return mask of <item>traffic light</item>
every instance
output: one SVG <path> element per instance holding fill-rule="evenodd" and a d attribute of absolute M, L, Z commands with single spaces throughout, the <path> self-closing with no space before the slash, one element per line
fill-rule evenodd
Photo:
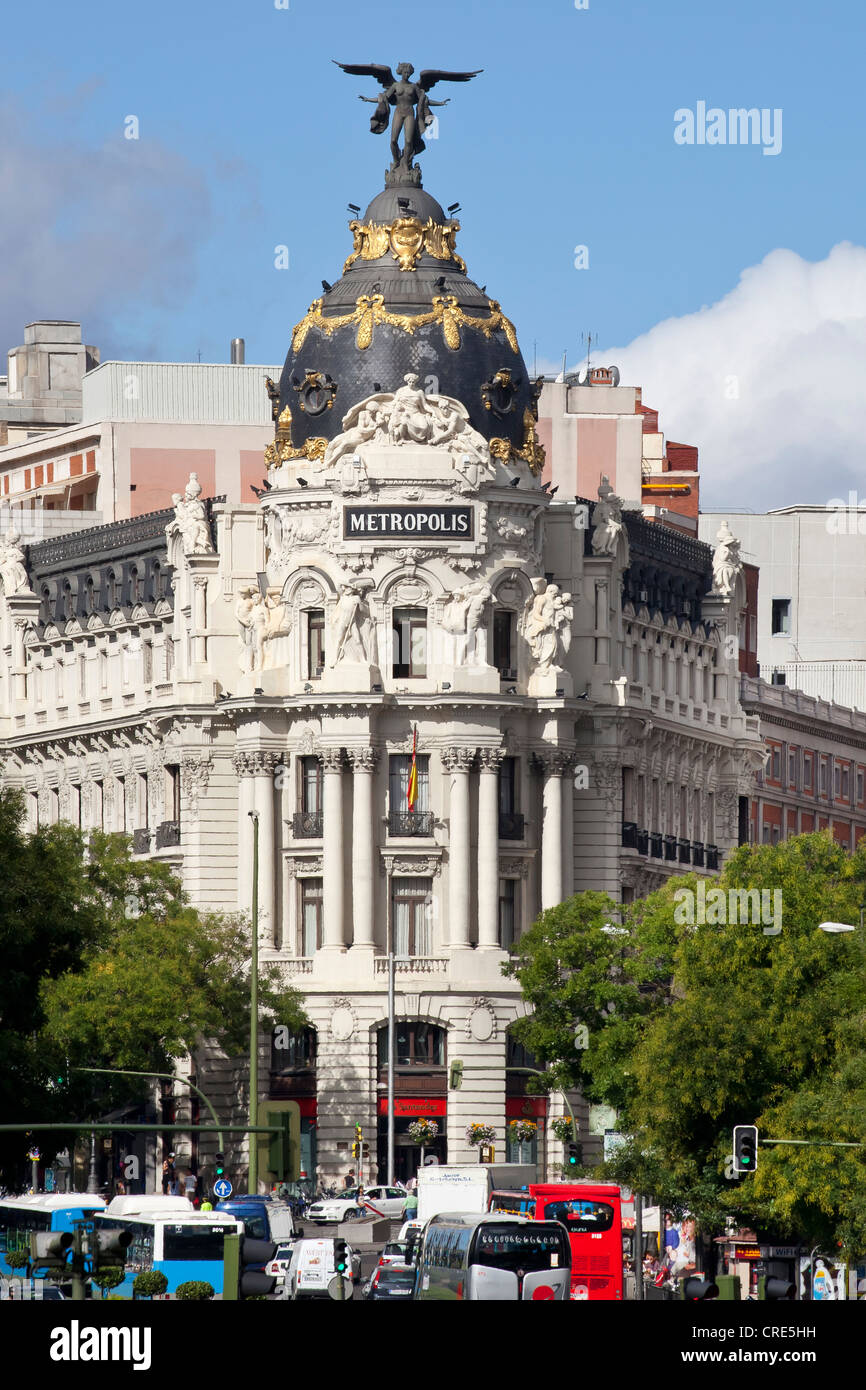
<path fill-rule="evenodd" d="M 277 1247 L 275 1243 L 251 1238 L 245 1235 L 232 1233 L 224 1236 L 224 1282 L 223 1299 L 230 1301 L 271 1294 L 276 1286 L 276 1278 L 265 1273 L 264 1267 L 276 1257 Z"/>
<path fill-rule="evenodd" d="M 682 1300 L 687 1301 L 707 1301 L 719 1298 L 719 1287 L 713 1282 L 692 1276 L 684 1279 L 681 1284 Z"/>
<path fill-rule="evenodd" d="M 449 1089 L 456 1090 L 462 1088 L 463 1070 L 463 1060 L 455 1060 L 450 1063 L 449 1078 Z"/>
<path fill-rule="evenodd" d="M 125 1267 L 127 1250 L 133 1239 L 133 1234 L 130 1230 L 112 1229 L 94 1229 L 88 1238 L 93 1272 L 110 1267 Z"/>
<path fill-rule="evenodd" d="M 573 1139 L 565 1143 L 565 1163 L 570 1169 L 579 1166 L 581 1159 L 581 1147 L 579 1143 Z"/>
<path fill-rule="evenodd" d="M 349 1260 L 346 1240 L 342 1238 L 334 1239 L 334 1266 L 336 1274 L 345 1276 L 349 1271 Z"/>
<path fill-rule="evenodd" d="M 282 1181 L 290 1179 L 292 1175 L 291 1126 L 291 1115 L 287 1112 L 269 1112 L 267 1116 L 267 1124 L 279 1126 L 277 1133 L 272 1134 L 269 1144 L 268 1159 L 268 1170 L 275 1179 Z"/>
<path fill-rule="evenodd" d="M 772 1276 L 760 1276 L 758 1283 L 758 1295 L 759 1301 L 795 1300 L 795 1285 L 784 1279 Z"/>
<path fill-rule="evenodd" d="M 225 1156 L 223 1152 L 220 1151 L 215 1154 L 215 1175 L 217 1179 L 223 1178 L 225 1175 Z"/>
<path fill-rule="evenodd" d="M 74 1238 L 72 1232 L 30 1232 L 31 1273 L 35 1274 L 37 1270 L 47 1271 L 58 1274 L 65 1270 L 67 1265 L 67 1253 L 72 1247 Z"/>
<path fill-rule="evenodd" d="M 734 1128 L 733 1135 L 734 1172 L 738 1174 L 754 1173 L 757 1168 L 758 1134 L 757 1126 L 752 1125 L 742 1125 Z"/>

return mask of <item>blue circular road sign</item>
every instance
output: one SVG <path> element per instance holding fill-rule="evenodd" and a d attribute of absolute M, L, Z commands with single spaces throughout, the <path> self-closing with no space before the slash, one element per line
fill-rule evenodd
<path fill-rule="evenodd" d="M 226 1179 L 218 1179 L 214 1185 L 214 1191 L 216 1196 L 221 1200 L 229 1198 L 233 1190 L 231 1182 Z"/>

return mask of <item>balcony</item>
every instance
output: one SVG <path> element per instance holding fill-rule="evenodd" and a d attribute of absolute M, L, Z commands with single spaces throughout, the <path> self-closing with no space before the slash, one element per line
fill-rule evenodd
<path fill-rule="evenodd" d="M 292 820 L 292 829 L 293 837 L 297 839 L 308 838 L 323 838 L 323 811 L 310 812 L 304 811 L 294 813 Z"/>
<path fill-rule="evenodd" d="M 660 832 L 654 832 L 649 835 L 650 849 L 650 857 L 657 858 L 662 858 L 664 853 L 662 836 Z"/>
<path fill-rule="evenodd" d="M 522 840 L 524 836 L 524 817 L 522 813 L 500 811 L 498 819 L 500 840 Z"/>
<path fill-rule="evenodd" d="M 667 835 L 664 838 L 664 857 L 665 861 L 676 861 L 677 855 L 677 841 L 675 836 Z"/>
<path fill-rule="evenodd" d="M 635 847 L 640 855 L 646 856 L 649 852 L 649 832 L 645 830 L 638 830 L 636 834 L 636 840 Z"/>
<path fill-rule="evenodd" d="M 416 956 L 410 957 L 395 958 L 395 971 L 399 974 L 423 975 L 446 974 L 449 961 L 445 958 L 440 958 Z M 376 975 L 388 975 L 388 956 L 374 958 L 374 970 Z"/>
<path fill-rule="evenodd" d="M 622 822 L 621 843 L 623 848 L 637 849 L 637 843 L 638 829 L 636 823 L 630 822 Z"/>
<path fill-rule="evenodd" d="M 151 831 L 146 828 L 139 828 L 132 831 L 132 852 L 135 854 L 148 854 L 150 850 Z"/>
<path fill-rule="evenodd" d="M 686 839 L 678 839 L 678 862 L 682 864 L 689 864 L 691 861 L 691 842 Z"/>
<path fill-rule="evenodd" d="M 176 820 L 169 820 L 159 824 L 156 829 L 155 848 L 158 850 L 166 848 L 180 846 L 180 823 Z"/>
<path fill-rule="evenodd" d="M 717 870 L 719 866 L 718 861 L 718 848 L 714 845 L 706 845 L 706 866 L 708 869 Z"/>
<path fill-rule="evenodd" d="M 703 867 L 705 862 L 705 854 L 703 842 L 692 842 L 692 864 L 696 867 Z"/>
<path fill-rule="evenodd" d="M 388 819 L 388 832 L 391 837 L 430 837 L 433 833 L 433 813 L 427 812 L 390 811 Z"/>

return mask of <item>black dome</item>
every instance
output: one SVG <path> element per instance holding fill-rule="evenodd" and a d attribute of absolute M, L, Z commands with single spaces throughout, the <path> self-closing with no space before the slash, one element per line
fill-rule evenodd
<path fill-rule="evenodd" d="M 497 304 L 470 279 L 453 243 L 460 225 L 447 217 L 439 203 L 420 187 L 402 186 L 385 189 L 372 200 L 362 220 L 349 223 L 355 243 L 339 281 L 324 292 L 294 331 L 279 387 L 277 446 L 285 457 L 306 454 L 308 441 L 330 440 L 341 432 L 343 416 L 357 403 L 378 392 L 394 392 L 413 371 L 428 392 L 455 397 L 467 408 L 472 426 L 487 439 L 507 441 L 513 452 L 525 449 L 533 434 L 537 394 L 527 372 L 514 329 Z"/>

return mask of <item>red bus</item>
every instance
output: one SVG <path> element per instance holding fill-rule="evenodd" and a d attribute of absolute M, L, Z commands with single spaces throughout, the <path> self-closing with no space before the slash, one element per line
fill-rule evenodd
<path fill-rule="evenodd" d="M 537 1220 L 559 1220 L 569 1232 L 572 1255 L 571 1288 L 572 1300 L 623 1300 L 623 1259 L 621 1193 L 619 1187 L 611 1184 L 586 1182 L 564 1183 L 534 1185 L 519 1190 L 494 1191 L 489 1200 L 488 1210 L 524 1215 Z"/>

